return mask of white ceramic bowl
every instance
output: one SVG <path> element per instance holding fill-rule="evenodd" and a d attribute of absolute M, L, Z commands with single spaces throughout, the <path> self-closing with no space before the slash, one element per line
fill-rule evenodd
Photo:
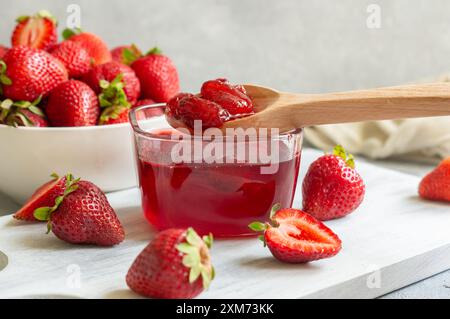
<path fill-rule="evenodd" d="M 49 180 L 52 172 L 60 174 L 72 173 L 77 177 L 91 181 L 107 192 L 120 190 L 136 186 L 137 182 L 132 135 L 132 129 L 129 123 L 102 126 L 46 128 L 12 127 L 0 125 L 0 192 L 5 194 L 18 203 L 23 203 L 34 191 L 38 186 Z"/>

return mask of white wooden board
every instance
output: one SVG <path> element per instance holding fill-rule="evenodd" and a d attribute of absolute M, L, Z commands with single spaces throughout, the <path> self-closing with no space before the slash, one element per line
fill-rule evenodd
<path fill-rule="evenodd" d="M 419 178 L 359 162 L 358 168 L 367 185 L 366 199 L 357 212 L 345 218 L 326 223 L 343 239 L 343 250 L 336 257 L 303 265 L 282 264 L 271 257 L 270 253 L 257 239 L 217 240 L 213 249 L 213 261 L 216 267 L 217 276 L 209 291 L 202 294 L 199 298 L 279 298 L 326 297 L 369 298 L 379 296 L 450 268 L 450 205 L 421 201 L 416 194 Z M 0 273 L 0 297 L 38 297 L 126 298 L 138 296 L 126 288 L 125 277 L 128 268 L 136 256 L 154 235 L 154 232 L 141 215 L 139 193 L 135 189 L 107 195 L 121 219 L 128 234 L 125 242 L 114 248 L 104 248 L 77 246 L 64 243 L 52 235 L 45 235 L 45 225 L 20 223 L 7 216 L 0 218 L 0 250 L 8 256 L 8 264 Z M 301 180 L 309 163 L 320 154 L 309 150 L 303 153 Z M 295 200 L 294 207 L 301 207 L 300 195 Z M 0 256 L 0 270 L 6 258 Z M 297 194 L 301 194 L 299 186 Z"/>

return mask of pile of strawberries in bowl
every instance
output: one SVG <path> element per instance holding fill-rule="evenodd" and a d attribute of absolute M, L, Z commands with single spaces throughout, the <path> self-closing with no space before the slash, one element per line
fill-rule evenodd
<path fill-rule="evenodd" d="M 19 17 L 11 37 L 11 47 L 0 45 L 0 124 L 12 126 L 61 127 L 89 126 L 114 124 L 128 122 L 128 113 L 131 108 L 147 104 L 166 102 L 179 92 L 178 73 L 171 60 L 157 48 L 152 49 L 145 55 L 134 45 L 125 45 L 110 50 L 104 41 L 97 35 L 77 29 L 66 29 L 62 32 L 64 41 L 58 42 L 57 21 L 48 11 L 41 11 L 34 15 Z"/>

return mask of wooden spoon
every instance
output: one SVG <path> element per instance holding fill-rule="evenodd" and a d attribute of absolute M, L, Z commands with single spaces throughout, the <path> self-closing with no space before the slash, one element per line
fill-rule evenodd
<path fill-rule="evenodd" d="M 256 114 L 224 123 L 222 129 L 239 127 L 246 128 L 277 128 L 282 132 L 313 125 L 330 124 L 365 121 L 440 116 L 450 115 L 450 83 L 431 83 L 425 84 L 410 85 L 337 93 L 315 94 L 304 94 L 284 93 L 265 87 L 253 85 L 245 85 L 247 92 L 254 102 Z"/>

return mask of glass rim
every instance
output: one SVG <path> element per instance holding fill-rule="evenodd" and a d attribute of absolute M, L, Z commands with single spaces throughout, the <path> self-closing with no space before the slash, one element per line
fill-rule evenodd
<path fill-rule="evenodd" d="M 171 141 L 179 141 L 168 136 L 164 136 L 157 134 L 152 133 L 144 130 L 140 127 L 135 113 L 146 109 L 159 108 L 163 107 L 167 105 L 166 103 L 155 103 L 153 104 L 143 105 L 130 110 L 129 115 L 130 122 L 133 129 L 134 133 L 140 134 L 153 139 Z M 264 138 L 256 138 L 256 140 L 264 139 L 265 140 L 269 139 L 272 140 L 281 140 L 297 135 L 302 134 L 303 130 L 302 128 L 298 128 L 275 136 L 267 136 Z M 190 135 L 192 139 L 196 139 L 203 140 L 203 136 L 195 135 Z M 214 140 L 227 138 L 227 135 L 223 135 L 222 137 L 214 136 Z M 159 116 L 164 116 L 163 114 Z M 169 128 L 171 126 L 168 124 Z"/>

